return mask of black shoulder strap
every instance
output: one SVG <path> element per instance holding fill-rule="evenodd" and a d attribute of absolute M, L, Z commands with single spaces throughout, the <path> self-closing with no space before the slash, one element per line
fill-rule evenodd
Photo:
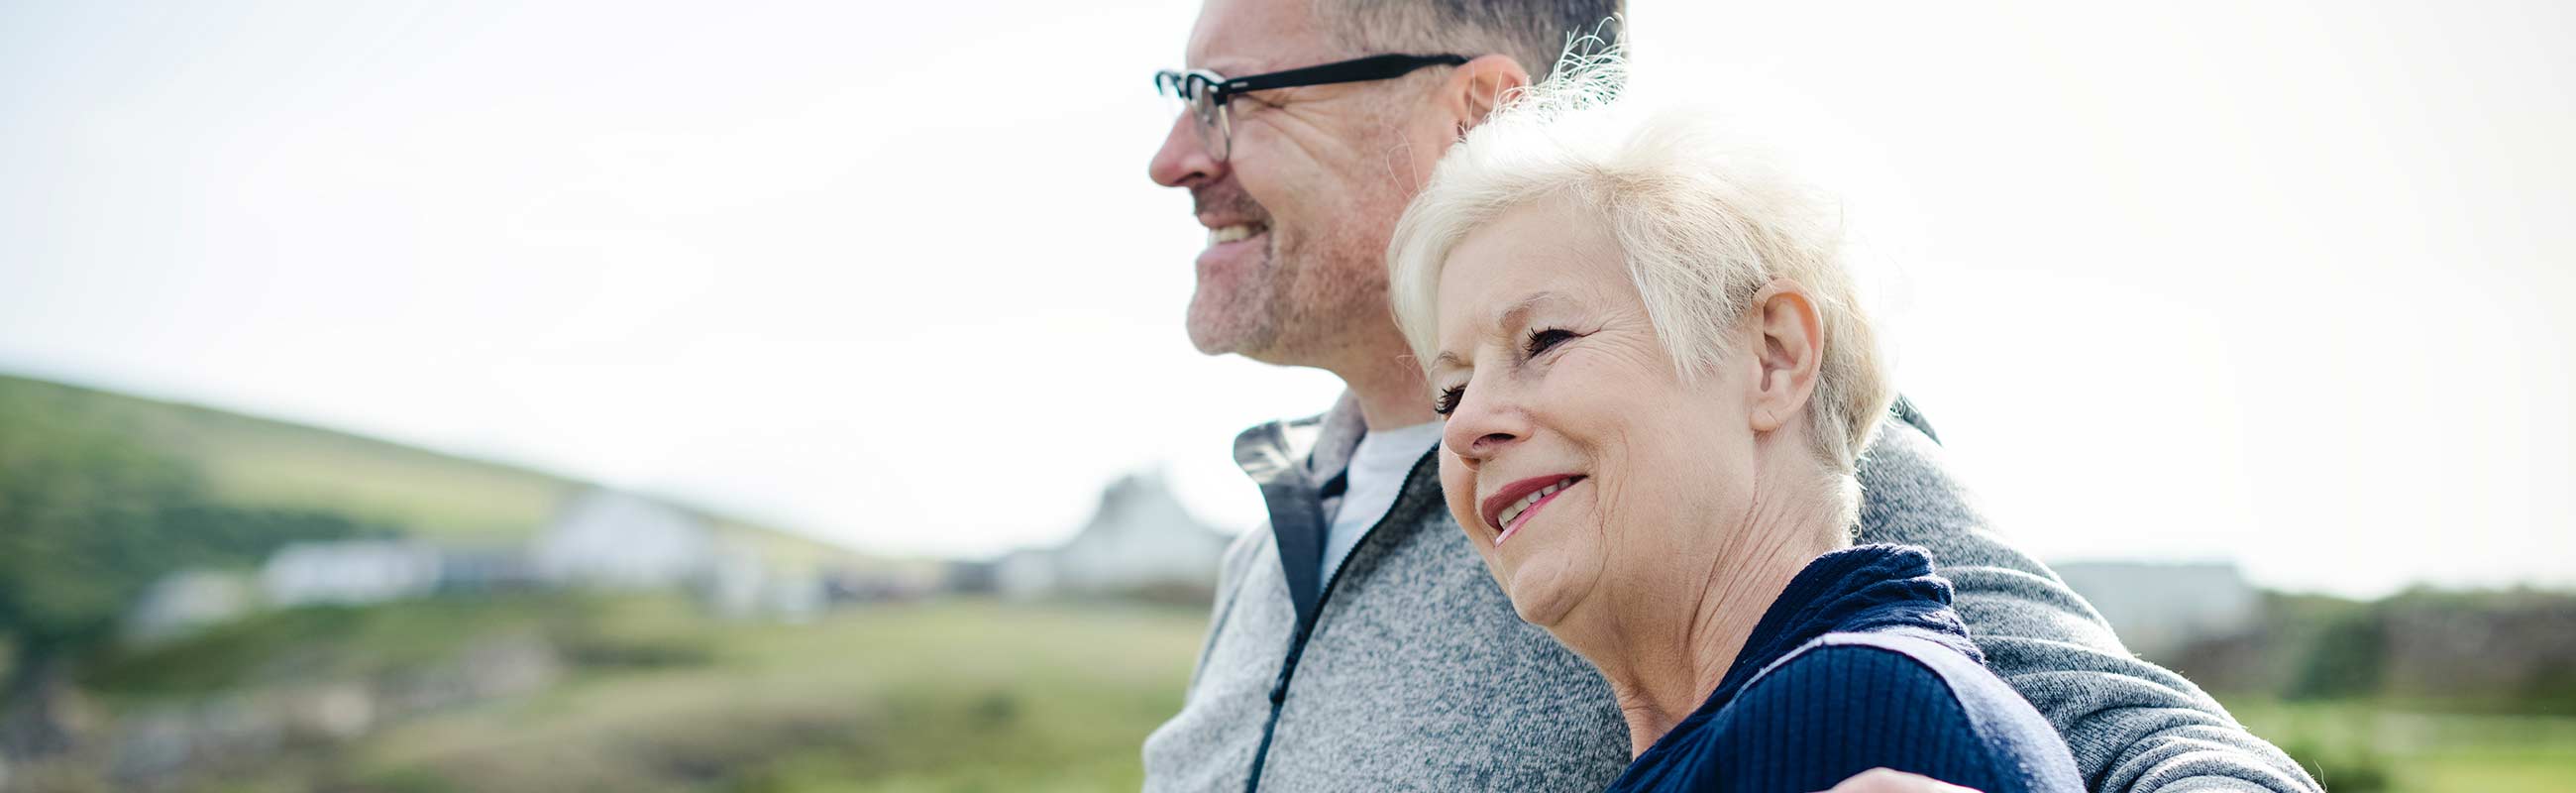
<path fill-rule="evenodd" d="M 1891 412 L 1894 417 L 1914 427 L 1938 444 L 1940 439 L 1926 416 L 1904 396 L 1898 395 L 1891 408 Z"/>
<path fill-rule="evenodd" d="M 1268 509 L 1270 523 L 1299 626 L 1311 624 L 1319 602 L 1321 553 L 1325 530 L 1320 501 L 1315 487 L 1302 476 L 1282 476 L 1261 483 L 1260 488 Z"/>

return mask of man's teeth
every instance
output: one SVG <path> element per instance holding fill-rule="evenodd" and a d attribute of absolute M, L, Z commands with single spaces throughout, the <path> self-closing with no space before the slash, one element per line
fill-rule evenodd
<path fill-rule="evenodd" d="M 1526 510 L 1540 500 L 1570 486 L 1576 479 L 1568 478 L 1532 492 L 1519 501 L 1503 510 L 1500 521 L 1501 525 L 1507 528 Z"/>
<path fill-rule="evenodd" d="M 1252 224 L 1238 224 L 1210 230 L 1209 236 L 1211 244 L 1218 244 L 1237 241 L 1253 236 L 1263 230 L 1259 226 Z"/>

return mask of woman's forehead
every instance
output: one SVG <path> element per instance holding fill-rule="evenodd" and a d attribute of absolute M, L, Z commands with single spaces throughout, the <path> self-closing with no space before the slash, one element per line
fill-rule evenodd
<path fill-rule="evenodd" d="M 1555 308 L 1564 303 L 1596 300 L 1614 287 L 1629 285 L 1624 259 L 1607 229 L 1590 212 L 1567 212 L 1563 208 L 1533 205 L 1508 212 L 1467 236 L 1451 252 L 1441 274 L 1438 311 L 1444 334 L 1450 329 L 1491 329 L 1510 325 L 1505 321 L 1534 310 Z"/>

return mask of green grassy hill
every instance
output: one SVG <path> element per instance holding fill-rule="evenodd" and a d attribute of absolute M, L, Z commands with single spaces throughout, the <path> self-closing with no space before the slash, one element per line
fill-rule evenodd
<path fill-rule="evenodd" d="M 602 790 L 812 793 L 847 791 L 1134 791 L 1143 782 L 1139 748 L 1148 733 L 1177 710 L 1204 626 L 1204 609 L 1143 604 L 1030 605 L 956 599 L 837 610 L 805 624 L 717 620 L 674 596 L 528 593 L 503 598 L 426 600 L 359 609 L 320 607 L 268 613 L 180 641 L 105 658 L 88 680 L 107 710 L 130 722 L 218 700 L 247 711 L 326 685 L 360 683 L 380 690 L 466 668 L 493 647 L 540 646 L 554 660 L 550 684 L 531 690 L 386 717 L 362 736 L 288 744 L 261 755 L 212 759 L 151 789 L 240 793 L 329 790 L 435 793 Z M 29 772 L 38 789 L 103 790 L 110 781 L 95 763 Z"/>
<path fill-rule="evenodd" d="M 47 425 L 105 426 L 146 451 L 177 460 L 195 469 L 210 497 L 227 506 L 311 510 L 345 515 L 365 524 L 390 526 L 407 535 L 457 544 L 513 544 L 525 541 L 547 524 L 565 500 L 589 487 L 590 483 L 525 468 L 460 457 L 332 430 L 23 377 L 0 375 L 0 436 Z M 804 564 L 825 562 L 866 565 L 876 562 L 843 548 L 757 523 L 682 507 L 707 519 L 719 533 L 739 538 L 777 561 Z"/>

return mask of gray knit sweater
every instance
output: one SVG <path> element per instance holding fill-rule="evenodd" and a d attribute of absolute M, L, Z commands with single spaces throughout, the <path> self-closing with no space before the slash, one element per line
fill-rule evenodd
<path fill-rule="evenodd" d="M 1180 713 L 1149 737 L 1144 748 L 1148 791 L 1600 790 L 1627 765 L 1629 741 L 1607 685 L 1590 665 L 1517 616 L 1445 509 L 1432 454 L 1412 469 L 1397 501 L 1328 581 L 1291 581 L 1281 551 L 1304 558 L 1312 538 L 1285 531 L 1250 532 L 1225 554 L 1208 635 Z M 2317 791 L 2317 784 L 2278 750 L 2244 730 L 2215 701 L 2178 675 L 2130 656 L 2094 610 L 2041 564 L 2000 541 L 1946 471 L 1930 437 L 1892 420 L 1864 459 L 1861 542 L 1923 545 L 1955 586 L 1955 605 L 1994 671 L 2034 704 L 2068 742 L 2088 788 L 2099 791 Z M 1265 491 L 1276 526 L 1313 526 L 1330 491 L 1317 485 L 1342 469 L 1362 430 L 1348 398 L 1324 417 L 1256 426 L 1237 439 L 1237 460 Z"/>

